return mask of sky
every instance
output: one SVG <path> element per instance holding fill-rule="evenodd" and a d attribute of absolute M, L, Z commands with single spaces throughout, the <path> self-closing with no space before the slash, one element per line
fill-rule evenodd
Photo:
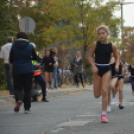
<path fill-rule="evenodd" d="M 129 2 L 133 2 L 133 4 L 123 5 L 123 19 L 125 20 L 124 25 L 125 26 L 133 26 L 134 28 L 134 0 L 124 0 L 124 3 Z M 119 17 L 121 17 L 121 11 L 117 11 L 119 12 L 115 12 L 115 15 Z M 108 1 L 110 0 L 105 0 L 105 2 Z"/>
<path fill-rule="evenodd" d="M 123 5 L 123 19 L 125 20 L 124 25 L 125 26 L 133 26 L 134 28 L 134 0 L 125 0 L 124 3 L 127 2 L 133 2 L 133 4 L 125 5 Z M 121 11 L 117 11 L 119 12 L 115 12 L 115 15 L 119 17 L 121 16 Z"/>

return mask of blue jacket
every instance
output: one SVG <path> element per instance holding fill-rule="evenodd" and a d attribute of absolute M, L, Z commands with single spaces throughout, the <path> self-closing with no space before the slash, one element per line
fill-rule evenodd
<path fill-rule="evenodd" d="M 28 40 L 20 39 L 21 40 L 17 40 L 12 46 L 10 56 L 10 63 L 13 64 L 13 75 L 22 74 L 31 73 L 35 72 L 33 70 L 32 59 L 36 60 L 37 58 L 37 56 L 32 44 L 30 44 Z"/>

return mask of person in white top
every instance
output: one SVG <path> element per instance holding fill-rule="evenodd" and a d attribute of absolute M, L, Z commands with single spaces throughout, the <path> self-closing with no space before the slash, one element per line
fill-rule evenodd
<path fill-rule="evenodd" d="M 12 85 L 12 82 L 10 74 L 9 58 L 10 51 L 13 43 L 13 37 L 8 37 L 7 40 L 7 44 L 3 45 L 1 48 L 0 58 L 4 59 L 6 74 L 8 88 L 10 92 L 10 95 L 13 95 L 14 93 Z"/>

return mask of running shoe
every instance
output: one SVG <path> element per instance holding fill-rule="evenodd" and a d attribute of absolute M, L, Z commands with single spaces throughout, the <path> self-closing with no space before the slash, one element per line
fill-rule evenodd
<path fill-rule="evenodd" d="M 42 100 L 44 102 L 49 102 L 45 96 Z"/>
<path fill-rule="evenodd" d="M 14 109 L 15 112 L 19 112 L 20 108 L 21 104 L 22 106 L 22 101 L 18 101 L 17 104 Z"/>
<path fill-rule="evenodd" d="M 111 103 L 111 105 L 115 105 L 116 98 L 114 98 L 116 97 L 112 98 Z"/>
<path fill-rule="evenodd" d="M 108 123 L 108 120 L 106 115 L 101 115 L 101 122 L 104 123 Z"/>
<path fill-rule="evenodd" d="M 25 110 L 25 114 L 30 114 L 32 112 L 29 110 Z"/>
<path fill-rule="evenodd" d="M 107 112 L 111 112 L 111 106 L 108 106 L 107 108 Z"/>
<path fill-rule="evenodd" d="M 121 104 L 119 104 L 119 109 L 124 109 L 124 106 Z"/>

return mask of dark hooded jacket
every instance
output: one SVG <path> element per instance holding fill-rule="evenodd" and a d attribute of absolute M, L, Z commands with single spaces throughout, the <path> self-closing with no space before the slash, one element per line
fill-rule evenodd
<path fill-rule="evenodd" d="M 10 54 L 10 63 L 13 64 L 13 75 L 21 74 L 32 73 L 33 73 L 33 69 L 32 60 L 37 60 L 37 55 L 34 49 L 32 44 L 27 40 L 23 39 L 20 39 L 16 41 L 12 46 Z"/>

